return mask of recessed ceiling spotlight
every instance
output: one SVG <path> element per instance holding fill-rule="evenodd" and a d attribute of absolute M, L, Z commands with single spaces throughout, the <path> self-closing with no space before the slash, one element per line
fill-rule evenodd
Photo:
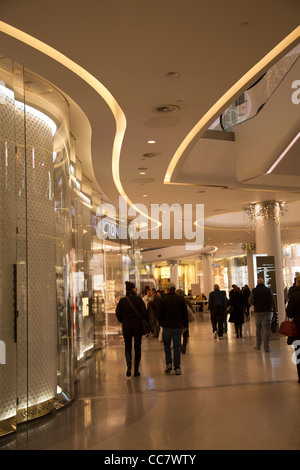
<path fill-rule="evenodd" d="M 143 171 L 138 174 L 142 175 L 146 175 L 146 173 L 147 172 Z"/>
<path fill-rule="evenodd" d="M 154 144 L 157 142 L 154 140 L 148 140 L 147 143 L 150 144 Z"/>
<path fill-rule="evenodd" d="M 141 196 L 145 198 L 148 197 L 148 194 L 144 194 L 144 195 Z"/>
<path fill-rule="evenodd" d="M 241 23 L 240 24 L 241 27 L 245 27 L 249 26 L 249 22 L 247 21 L 245 21 Z"/>
<path fill-rule="evenodd" d="M 170 104 L 162 104 L 164 105 L 155 106 L 157 107 L 153 108 L 153 112 L 163 114 L 174 113 L 180 110 L 180 108 L 178 105 Z"/>
<path fill-rule="evenodd" d="M 140 171 L 144 171 L 148 169 L 145 167 L 141 167 L 137 169 Z"/>
<path fill-rule="evenodd" d="M 160 155 L 160 153 L 154 152 L 150 153 L 143 154 L 143 157 L 150 158 L 155 157 Z"/>
<path fill-rule="evenodd" d="M 180 75 L 180 73 L 178 72 L 169 72 L 165 74 L 166 78 L 178 78 Z"/>

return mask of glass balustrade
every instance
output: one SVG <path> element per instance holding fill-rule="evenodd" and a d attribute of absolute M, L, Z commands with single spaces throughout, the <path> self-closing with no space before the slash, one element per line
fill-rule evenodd
<path fill-rule="evenodd" d="M 298 44 L 265 73 L 250 87 L 241 94 L 215 121 L 210 127 L 211 130 L 228 131 L 232 131 L 235 126 L 256 116 L 268 101 L 280 84 L 291 68 L 299 58 L 300 54 L 300 44 Z"/>

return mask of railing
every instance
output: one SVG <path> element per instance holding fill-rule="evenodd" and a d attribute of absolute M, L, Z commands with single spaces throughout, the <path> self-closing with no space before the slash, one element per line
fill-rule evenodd
<path fill-rule="evenodd" d="M 212 125 L 210 129 L 226 131 L 231 131 L 233 127 L 243 122 L 256 116 L 261 110 L 270 98 L 280 84 L 291 68 L 299 58 L 300 54 L 300 44 L 299 44 L 289 52 L 256 81 L 253 85 L 243 92 L 219 117 Z"/>

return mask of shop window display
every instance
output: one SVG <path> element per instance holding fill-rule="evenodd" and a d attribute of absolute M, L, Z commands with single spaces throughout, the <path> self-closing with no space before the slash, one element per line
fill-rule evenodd
<path fill-rule="evenodd" d="M 105 347 L 110 332 L 119 333 L 114 316 L 116 303 L 124 293 L 124 284 L 127 277 L 136 282 L 138 275 L 136 255 L 130 242 L 104 241 L 97 238 L 95 213 L 103 197 L 93 189 L 91 181 L 85 177 L 81 163 L 76 157 L 76 143 L 69 129 L 69 104 L 66 97 L 50 83 L 9 59 L 1 57 L 0 69 L 0 274 L 0 436 L 15 432 L 21 424 L 46 414 L 71 402 L 74 396 L 74 387 L 80 367 L 84 366 L 87 358 L 97 348 Z"/>
<path fill-rule="evenodd" d="M 73 391 L 71 320 L 69 314 L 69 261 L 71 242 L 69 213 L 66 209 L 69 204 L 69 169 L 68 152 L 69 148 L 68 105 L 63 95 L 44 80 L 8 59 L 2 58 L 0 68 L 0 144 L 1 152 L 0 191 L 1 195 L 0 224 L 1 275 L 0 337 L 6 349 L 6 359 L 0 370 L 0 435 L 14 431 L 17 425 L 49 412 L 52 408 L 59 408 L 72 399 Z"/>

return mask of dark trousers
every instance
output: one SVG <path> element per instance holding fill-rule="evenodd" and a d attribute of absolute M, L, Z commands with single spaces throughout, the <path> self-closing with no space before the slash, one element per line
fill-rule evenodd
<path fill-rule="evenodd" d="M 183 336 L 183 343 L 181 349 L 182 353 L 186 354 L 186 349 L 188 341 L 189 335 L 189 329 L 187 328 L 183 333 L 182 338 Z"/>
<path fill-rule="evenodd" d="M 297 363 L 297 368 L 298 380 L 300 383 L 300 362 L 298 365 Z"/>
<path fill-rule="evenodd" d="M 212 324 L 213 332 L 218 331 L 218 335 L 219 337 L 223 337 L 223 329 L 224 319 L 225 313 L 222 307 L 218 306 L 214 306 L 211 311 L 211 320 Z"/>
<path fill-rule="evenodd" d="M 237 337 L 242 337 L 242 324 L 237 324 L 235 323 L 236 338 Z"/>
<path fill-rule="evenodd" d="M 142 332 L 138 329 L 129 329 L 123 330 L 123 334 L 125 345 L 125 356 L 128 370 L 132 368 L 132 341 L 134 338 L 134 367 L 135 371 L 138 371 L 139 366 L 141 358 L 141 350 L 142 336 Z"/>
<path fill-rule="evenodd" d="M 181 342 L 182 328 L 167 328 L 163 327 L 163 334 L 164 348 L 166 361 L 166 365 L 172 364 L 172 359 L 171 342 L 173 339 L 173 347 L 174 365 L 174 369 L 180 368 L 181 350 Z"/>

